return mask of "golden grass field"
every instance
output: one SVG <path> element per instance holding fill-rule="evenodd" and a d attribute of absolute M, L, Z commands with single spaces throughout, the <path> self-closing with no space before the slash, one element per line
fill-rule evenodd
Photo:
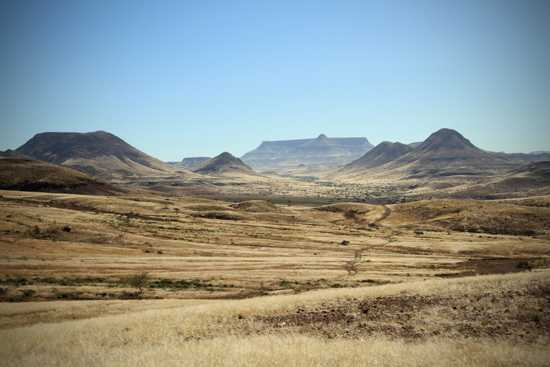
<path fill-rule="evenodd" d="M 26 366 L 64 366 L 68 365 L 121 366 L 181 365 L 192 366 L 281 366 L 350 366 L 363 365 L 386 366 L 473 366 L 547 366 L 550 356 L 548 342 L 550 278 L 547 270 L 528 273 L 469 277 L 454 279 L 420 281 L 363 288 L 313 291 L 298 295 L 281 295 L 239 300 L 196 301 L 178 300 L 141 300 L 108 302 L 86 301 L 13 304 L 0 304 L 1 319 L 16 317 L 21 321 L 19 326 L 2 324 L 0 358 L 9 365 Z M 378 313 L 370 308 L 382 305 L 386 307 L 394 302 L 398 306 Z M 78 314 L 89 315 L 84 319 L 74 320 Z M 408 316 L 400 315 L 400 308 L 408 312 Z"/>
<path fill-rule="evenodd" d="M 442 199 L 390 205 L 377 205 L 353 203 L 319 204 L 304 203 L 278 204 L 260 200 L 240 202 L 156 195 L 90 196 L 82 195 L 0 191 L 0 320 L 0 364 L 12 366 L 52 365 L 189 366 L 354 366 L 359 365 L 390 366 L 445 365 L 468 366 L 549 366 L 550 355 L 546 347 L 550 339 L 550 211 L 548 196 L 522 200 L 487 201 Z M 141 292 L 129 279 L 145 272 L 148 278 Z"/>

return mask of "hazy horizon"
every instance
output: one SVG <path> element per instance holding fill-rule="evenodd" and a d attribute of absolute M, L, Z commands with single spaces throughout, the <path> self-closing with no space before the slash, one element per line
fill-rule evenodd
<path fill-rule="evenodd" d="M 4 1 L 0 6 L 0 53 L 0 120 L 2 124 L 0 150 L 18 148 L 35 134 L 48 131 L 109 131 L 150 155 L 169 162 L 192 156 L 214 156 L 226 150 L 240 157 L 266 140 L 314 138 L 323 133 L 330 137 L 366 137 L 374 145 L 386 140 L 409 143 L 423 140 L 436 130 L 447 127 L 458 131 L 480 148 L 491 151 L 526 152 L 550 149 L 550 22 L 550 1 L 467 1 L 461 2 L 427 0 L 421 1 L 270 2 L 165 1 L 147 2 Z"/>

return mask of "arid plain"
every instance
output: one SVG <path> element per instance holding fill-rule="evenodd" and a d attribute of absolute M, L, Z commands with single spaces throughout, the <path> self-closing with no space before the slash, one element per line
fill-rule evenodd
<path fill-rule="evenodd" d="M 515 161 L 504 161 L 506 172 L 483 177 L 460 173 L 428 178 L 381 176 L 385 168 L 368 175 L 339 176 L 340 170 L 325 170 L 318 177 L 272 172 L 257 172 L 226 152 L 192 172 L 156 161 L 155 175 L 130 160 L 130 151 L 141 164 L 147 160 L 127 148 L 125 158 L 112 169 L 112 159 L 85 159 L 95 164 L 84 169 L 80 160 L 75 165 L 79 172 L 58 164 L 29 159 L 21 153 L 7 152 L 1 160 L 4 189 L 0 191 L 0 339 L 0 361 L 17 366 L 99 365 L 282 366 L 429 365 L 546 366 L 550 360 L 550 196 L 545 194 L 549 187 L 545 161 L 509 168 Z M 443 142 L 429 152 L 453 145 L 448 140 L 463 139 L 444 131 Z M 123 167 L 129 167 L 140 175 L 119 175 Z"/>

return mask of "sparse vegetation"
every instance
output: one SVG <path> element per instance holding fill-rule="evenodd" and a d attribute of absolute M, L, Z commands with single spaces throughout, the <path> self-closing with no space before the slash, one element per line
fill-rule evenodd
<path fill-rule="evenodd" d="M 344 212 L 344 216 L 346 219 L 353 220 L 358 220 L 358 213 L 356 210 L 350 209 L 345 211 Z"/>
<path fill-rule="evenodd" d="M 120 197 L 77 197 L 66 203 L 66 196 L 24 194 L 24 201 L 17 201 L 23 194 L 10 193 L 3 202 L 5 213 L 3 245 L 8 253 L 1 261 L 9 271 L 0 276 L 0 284 L 6 291 L 1 297 L 3 301 L 22 302 L 30 307 L 48 307 L 30 301 L 57 300 L 56 304 L 80 305 L 80 300 L 98 300 L 106 305 L 100 313 L 124 299 L 124 321 L 133 315 L 130 309 L 148 310 L 156 298 L 164 298 L 165 316 L 173 313 L 167 308 L 186 298 L 197 299 L 231 309 L 222 299 L 258 298 L 240 301 L 255 305 L 267 296 L 266 306 L 238 309 L 240 317 L 228 317 L 231 323 L 208 321 L 217 327 L 190 334 L 185 320 L 171 323 L 175 328 L 187 330 L 176 337 L 185 343 L 226 337 L 218 330 L 231 330 L 236 339 L 243 341 L 248 337 L 280 337 L 279 333 L 311 337 L 322 343 L 332 340 L 347 340 L 352 343 L 368 335 L 368 340 L 383 338 L 438 341 L 440 337 L 431 332 L 442 332 L 417 325 L 405 316 L 415 314 L 407 308 L 424 309 L 424 297 L 410 295 L 428 284 L 414 285 L 419 279 L 438 278 L 451 282 L 466 275 L 517 272 L 524 276 L 536 276 L 547 269 L 549 252 L 543 238 L 478 234 L 450 231 L 441 219 L 452 221 L 462 218 L 463 211 L 449 211 L 434 200 L 434 211 L 445 209 L 435 220 L 416 217 L 430 210 L 421 203 L 398 204 L 390 206 L 341 203 L 321 210 L 316 205 L 295 203 L 268 211 L 232 206 L 228 203 L 190 198 L 172 199 L 171 204 L 182 210 L 165 215 L 166 200 L 143 197 L 137 200 Z M 328 294 L 309 306 L 285 306 L 288 295 L 301 294 L 305 297 L 321 292 L 352 292 L 351 288 L 362 291 L 395 282 L 404 282 L 396 296 L 379 299 L 373 304 L 383 304 L 389 323 L 371 304 L 366 315 L 352 300 L 355 296 L 334 299 Z M 486 333 L 484 314 L 455 299 L 450 303 L 430 296 L 428 300 L 457 316 L 465 306 L 468 316 L 476 321 L 463 329 Z M 225 208 L 225 212 L 247 220 L 220 221 L 215 214 L 206 221 L 197 219 L 199 213 L 210 213 L 212 208 Z M 526 306 L 524 317 L 531 333 L 545 323 L 547 319 Z M 38 313 L 24 321 L 32 325 L 40 319 L 58 323 L 51 313 Z M 360 220 L 346 220 L 344 213 L 351 208 Z M 519 304 L 518 294 L 511 293 L 511 305 Z M 530 340 L 524 326 L 518 326 L 525 340 Z M 539 294 L 544 294 L 544 289 L 536 288 L 529 297 Z M 268 307 L 283 307 L 275 312 L 263 312 Z M 77 318 L 90 318 L 89 311 L 83 311 Z M 21 322 L 19 317 L 10 317 L 5 322 Z M 488 299 L 485 310 L 497 307 Z M 142 269 L 146 269 L 155 276 L 143 275 Z M 413 204 L 422 206 L 420 210 L 409 208 Z M 524 206 L 513 204 L 520 213 Z M 264 334 L 263 330 L 270 330 L 276 334 Z M 160 330 L 151 325 L 148 331 Z M 312 321 L 303 324 L 302 317 Z M 491 211 L 483 216 L 499 214 Z M 41 241 L 25 241 L 36 237 Z M 34 225 L 40 229 L 33 234 Z"/>
<path fill-rule="evenodd" d="M 143 294 L 144 288 L 148 286 L 150 279 L 149 274 L 145 272 L 141 272 L 143 273 L 136 274 L 131 276 L 126 279 L 126 283 L 130 286 L 137 289 L 140 296 Z"/>
<path fill-rule="evenodd" d="M 208 211 L 204 212 L 200 212 L 191 214 L 195 217 L 211 219 L 228 220 L 230 220 L 235 221 L 244 219 L 244 217 L 240 214 L 227 211 Z"/>

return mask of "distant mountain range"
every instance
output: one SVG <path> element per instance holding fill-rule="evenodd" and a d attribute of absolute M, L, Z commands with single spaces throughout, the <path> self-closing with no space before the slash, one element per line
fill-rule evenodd
<path fill-rule="evenodd" d="M 318 170 L 335 168 L 348 163 L 360 157 L 373 147 L 371 143 L 364 137 L 350 138 L 331 138 L 321 133 L 316 139 L 283 140 L 279 141 L 263 141 L 260 146 L 252 151 L 242 156 L 242 160 L 256 170 L 263 171 L 273 170 L 282 173 L 287 173 L 297 169 L 313 169 Z"/>
<path fill-rule="evenodd" d="M 86 133 L 72 133 L 50 132 L 38 134 L 16 150 L 17 153 L 39 160 L 70 167 L 93 176 L 108 178 L 121 178 L 135 176 L 148 176 L 171 173 L 173 169 L 167 164 L 140 151 L 114 135 L 103 131 Z"/>
<path fill-rule="evenodd" d="M 486 177 L 505 175 L 529 163 L 544 161 L 550 161 L 550 154 L 544 152 L 511 154 L 490 152 L 479 148 L 455 130 L 442 128 L 420 143 L 404 144 L 397 142 L 383 142 L 373 148 L 366 138 L 330 138 L 322 134 L 314 139 L 306 139 L 263 142 L 258 148 L 246 154 L 240 159 L 226 152 L 213 158 L 203 157 L 184 158 L 181 162 L 165 163 L 140 151 L 114 135 L 103 131 L 84 133 L 42 133 L 36 135 L 16 150 L 4 152 L 2 156 L 25 160 L 38 160 L 75 169 L 97 179 L 104 180 L 154 177 L 159 176 L 176 179 L 195 175 L 190 171 L 207 175 L 231 175 L 235 174 L 256 175 L 256 171 L 274 171 L 278 173 L 301 174 L 312 172 L 333 172 L 326 177 L 369 179 L 374 177 L 421 180 L 455 177 Z M 20 161 L 16 169 L 20 169 L 24 165 L 38 167 L 36 163 Z M 3 161 L 3 168 L 6 172 L 9 161 Z"/>
<path fill-rule="evenodd" d="M 378 145 L 362 157 L 339 170 L 339 175 L 344 176 L 350 175 L 359 176 L 391 175 L 406 178 L 421 178 L 459 176 L 482 176 L 503 173 L 527 163 L 550 159 L 550 154 L 509 154 L 488 152 L 477 147 L 455 130 L 449 129 L 442 129 L 430 135 L 424 142 L 415 146 L 385 142 Z"/>

